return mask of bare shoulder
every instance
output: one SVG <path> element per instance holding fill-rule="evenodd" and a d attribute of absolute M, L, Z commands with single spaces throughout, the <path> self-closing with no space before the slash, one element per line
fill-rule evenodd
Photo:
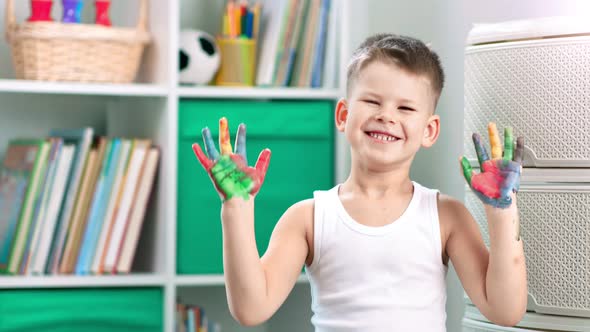
<path fill-rule="evenodd" d="M 441 225 L 445 227 L 445 231 L 449 234 L 457 228 L 464 224 L 472 219 L 469 211 L 462 202 L 450 196 L 443 194 L 439 194 L 438 201 L 438 210 L 439 218 Z"/>
<path fill-rule="evenodd" d="M 438 194 L 438 211 L 441 235 L 443 260 L 446 264 L 448 260 L 447 242 L 451 234 L 464 225 L 466 225 L 466 221 L 471 217 L 469 212 L 462 202 L 448 195 L 442 194 Z"/>
<path fill-rule="evenodd" d="M 314 199 L 307 199 L 298 202 L 290 206 L 285 212 L 282 219 L 287 219 L 289 223 L 293 223 L 298 225 L 298 227 L 303 227 L 307 224 L 313 221 L 314 203 Z"/>
<path fill-rule="evenodd" d="M 463 213 L 468 211 L 462 202 L 448 195 L 442 194 L 438 194 L 438 205 L 439 217 L 443 217 L 446 219 L 455 219 Z"/>
<path fill-rule="evenodd" d="M 314 202 L 312 198 L 306 200 L 300 201 L 290 206 L 283 214 L 276 225 L 276 229 L 281 230 L 289 230 L 289 232 L 294 232 L 302 235 L 306 233 L 312 225 L 313 221 Z"/>

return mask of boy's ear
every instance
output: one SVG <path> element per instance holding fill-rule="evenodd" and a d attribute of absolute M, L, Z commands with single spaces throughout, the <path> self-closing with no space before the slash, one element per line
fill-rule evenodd
<path fill-rule="evenodd" d="M 335 119 L 337 129 L 341 132 L 344 132 L 345 125 L 347 120 L 348 112 L 348 107 L 346 99 L 342 98 L 338 101 L 338 102 L 336 106 Z"/>
<path fill-rule="evenodd" d="M 424 130 L 424 135 L 422 141 L 422 146 L 426 148 L 430 147 L 435 143 L 438 138 L 440 131 L 440 115 L 432 115 L 428 120 L 427 125 Z"/>

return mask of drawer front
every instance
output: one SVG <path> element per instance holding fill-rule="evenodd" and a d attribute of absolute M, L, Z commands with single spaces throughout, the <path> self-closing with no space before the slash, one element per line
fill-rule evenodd
<path fill-rule="evenodd" d="M 105 332 L 146 331 L 159 332 L 163 331 L 163 293 L 161 288 L 146 288 L 130 289 L 122 288 L 72 289 L 26 289 L 4 290 L 0 291 L 0 331 L 4 332 L 15 331 L 37 331 L 70 332 L 80 331 L 93 332 Z"/>
<path fill-rule="evenodd" d="M 548 39 L 518 43 L 510 43 L 510 47 L 499 44 L 474 47 L 465 53 L 465 94 L 464 151 L 471 160 L 477 160 L 471 141 L 471 136 L 474 131 L 486 135 L 488 121 L 494 121 L 502 131 L 505 126 L 514 126 L 515 134 L 525 136 L 525 165 L 539 167 L 590 167 L 590 95 L 588 88 L 590 81 L 590 38 L 563 39 L 552 42 Z"/>
<path fill-rule="evenodd" d="M 518 197 L 518 204 L 521 229 L 521 236 L 523 240 L 526 259 L 529 296 L 529 309 L 541 313 L 586 317 L 590 316 L 590 183 L 548 184 L 529 184 L 522 182 Z M 489 248 L 489 233 L 483 205 L 467 186 L 466 188 L 465 203 L 479 225 L 485 243 Z"/>
<path fill-rule="evenodd" d="M 247 147 L 249 164 L 254 165 L 259 153 L 265 148 L 271 149 L 272 155 L 265 182 L 256 198 L 255 231 L 259 254 L 263 254 L 267 247 L 270 235 L 282 213 L 290 206 L 298 201 L 312 197 L 314 190 L 330 189 L 334 184 L 334 156 L 333 106 L 332 102 L 248 101 L 200 101 L 196 102 L 181 102 L 179 118 L 178 185 L 177 270 L 179 274 L 199 274 L 222 273 L 222 243 L 220 215 L 220 200 L 208 176 L 196 159 L 191 148 L 192 143 L 197 142 L 202 145 L 201 129 L 206 126 L 210 127 L 216 142 L 218 138 L 218 121 L 223 115 L 228 118 L 232 143 L 239 123 L 244 122 L 247 126 Z"/>

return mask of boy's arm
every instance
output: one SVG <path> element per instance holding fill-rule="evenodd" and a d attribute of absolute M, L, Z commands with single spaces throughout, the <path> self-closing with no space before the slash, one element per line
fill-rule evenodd
<path fill-rule="evenodd" d="M 486 284 L 486 292 L 489 306 L 494 309 L 502 308 L 496 312 L 508 311 L 514 314 L 507 320 L 506 324 L 515 325 L 520 321 L 526 311 L 527 299 L 527 284 L 526 269 L 523 242 L 520 237 L 518 209 L 516 203 L 516 195 L 512 193 L 513 204 L 505 209 L 495 208 L 484 204 L 488 223 L 488 230 L 490 237 L 490 253 Z"/>
<path fill-rule="evenodd" d="M 490 237 L 490 248 L 489 253 L 483 242 L 479 228 L 469 211 L 459 201 L 446 197 L 441 197 L 439 203 L 439 212 L 441 220 L 446 219 L 446 224 L 450 226 L 446 247 L 447 253 L 467 294 L 483 315 L 496 324 L 506 326 L 514 326 L 520 321 L 526 310 L 527 298 L 526 269 L 522 241 L 516 238 L 518 231 L 518 214 L 515 200 L 510 208 L 502 209 L 485 205 Z"/>
<path fill-rule="evenodd" d="M 311 223 L 313 216 L 313 201 L 309 200 L 295 204 L 284 213 L 275 227 L 267 250 L 261 260 L 256 245 L 254 231 L 254 199 L 245 200 L 238 198 L 224 202 L 222 208 L 224 272 L 226 281 L 226 290 L 230 311 L 235 319 L 243 325 L 252 326 L 262 323 L 271 317 L 284 301 L 296 282 L 308 254 L 305 225 Z"/>
<path fill-rule="evenodd" d="M 267 252 L 261 261 L 256 244 L 254 230 L 254 199 L 264 181 L 271 156 L 270 150 L 264 149 L 260 154 L 254 167 L 248 166 L 246 147 L 246 128 L 244 124 L 239 125 L 236 137 L 235 149 L 232 153 L 227 118 L 221 118 L 219 122 L 219 152 L 216 148 L 209 127 L 202 130 L 206 155 L 198 144 L 193 144 L 193 150 L 198 160 L 207 172 L 223 202 L 221 214 L 222 219 L 224 274 L 226 281 L 226 289 L 229 307 L 234 318 L 243 325 L 257 325 L 267 320 L 283 302 L 295 283 L 308 252 L 306 237 L 305 226 L 313 221 L 313 204 L 297 204 L 289 209 L 279 221 L 271 238 Z"/>
<path fill-rule="evenodd" d="M 514 142 L 512 127 L 506 127 L 504 133 L 504 150 L 502 145 L 496 125 L 490 122 L 488 129 L 491 148 L 491 157 L 482 144 L 479 134 L 473 133 L 474 144 L 481 171 L 476 175 L 471 168 L 469 161 L 464 156 L 461 161 L 464 176 L 472 191 L 483 202 L 487 219 L 490 238 L 490 250 L 489 255 L 482 241 L 478 228 L 471 215 L 462 204 L 446 204 L 444 217 L 451 221 L 451 232 L 447 241 L 447 251 L 468 294 L 474 303 L 487 318 L 498 325 L 515 326 L 522 318 L 526 310 L 527 298 L 526 269 L 523 247 L 519 232 L 518 212 L 516 204 L 516 193 L 519 189 L 524 145 L 524 140 L 521 136 Z"/>

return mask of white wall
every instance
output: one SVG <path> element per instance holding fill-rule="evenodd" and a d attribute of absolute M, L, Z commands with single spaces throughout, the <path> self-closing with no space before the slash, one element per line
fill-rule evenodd
<path fill-rule="evenodd" d="M 368 29 L 360 34 L 351 32 L 350 40 L 353 50 L 368 33 L 390 32 L 412 36 L 430 43 L 441 57 L 446 74 L 446 84 L 437 111 L 441 117 L 441 135 L 435 146 L 418 154 L 412 170 L 412 177 L 427 186 L 438 188 L 444 193 L 463 200 L 463 180 L 457 160 L 462 153 L 463 141 L 463 51 L 465 38 L 473 23 L 499 21 L 561 15 L 584 15 L 590 19 L 590 1 L 584 0 L 516 0 L 454 0 L 450 1 L 430 0 L 397 1 L 387 0 L 370 0 L 355 5 L 360 6 L 368 4 Z M 448 277 L 447 328 L 449 332 L 461 331 L 460 323 L 464 308 L 462 297 L 463 290 L 454 270 L 450 269 Z M 351 9 L 351 22 L 355 21 L 355 11 Z"/>

